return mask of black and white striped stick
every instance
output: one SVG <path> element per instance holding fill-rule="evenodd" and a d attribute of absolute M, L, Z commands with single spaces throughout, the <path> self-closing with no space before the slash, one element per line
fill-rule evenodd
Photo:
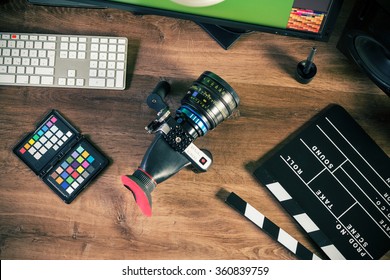
<path fill-rule="evenodd" d="M 260 228 L 275 240 L 281 244 L 293 253 L 299 258 L 305 260 L 319 260 L 320 258 L 309 250 L 307 248 L 286 232 L 275 224 L 252 206 L 237 195 L 232 191 L 225 200 L 226 203 L 248 219 Z"/>

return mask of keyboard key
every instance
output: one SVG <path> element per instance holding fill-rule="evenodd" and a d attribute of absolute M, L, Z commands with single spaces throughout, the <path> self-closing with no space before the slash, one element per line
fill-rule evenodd
<path fill-rule="evenodd" d="M 31 65 L 34 66 L 38 66 L 39 64 L 39 59 L 37 58 L 32 58 L 31 61 Z"/>
<path fill-rule="evenodd" d="M 84 86 L 84 79 L 77 79 L 76 81 L 76 85 L 79 86 Z"/>
<path fill-rule="evenodd" d="M 68 54 L 68 58 L 73 59 L 75 59 L 77 54 L 75 51 L 70 51 Z"/>
<path fill-rule="evenodd" d="M 105 85 L 105 79 L 101 78 L 90 78 L 89 81 L 89 86 L 98 87 L 104 87 Z"/>
<path fill-rule="evenodd" d="M 113 79 L 108 79 L 107 82 L 107 86 L 110 87 L 114 87 L 115 85 L 115 80 Z"/>
<path fill-rule="evenodd" d="M 66 85 L 66 78 L 59 78 L 58 80 L 58 84 L 62 86 Z"/>
<path fill-rule="evenodd" d="M 39 65 L 42 66 L 48 66 L 48 59 L 44 58 L 40 58 L 42 59 L 39 59 Z"/>
<path fill-rule="evenodd" d="M 45 54 L 47 54 L 45 50 L 39 50 L 38 53 L 38 57 L 43 58 L 44 58 L 48 55 Z"/>
<path fill-rule="evenodd" d="M 16 76 L 16 83 L 25 84 L 29 83 L 28 82 L 28 76 L 24 75 L 20 75 Z"/>
<path fill-rule="evenodd" d="M 20 49 L 24 48 L 25 42 L 23 41 L 17 41 L 16 47 Z"/>
<path fill-rule="evenodd" d="M 7 47 L 10 48 L 15 48 L 16 44 L 16 42 L 11 40 L 12 41 L 8 41 Z"/>
<path fill-rule="evenodd" d="M 77 43 L 70 43 L 69 46 L 69 50 L 77 50 L 78 48 L 77 47 Z"/>
<path fill-rule="evenodd" d="M 14 73 L 12 74 L 16 73 L 16 66 L 8 66 L 8 73 Z"/>
<path fill-rule="evenodd" d="M 124 71 L 117 71 L 116 82 L 116 87 L 119 87 L 120 88 L 124 86 Z"/>
<path fill-rule="evenodd" d="M 36 85 L 40 83 L 40 76 L 30 76 L 30 83 Z"/>
<path fill-rule="evenodd" d="M 40 75 L 53 75 L 54 73 L 54 68 L 44 67 L 36 67 L 35 70 L 35 74 Z"/>
<path fill-rule="evenodd" d="M 12 64 L 15 65 L 21 65 L 21 58 L 17 57 L 12 59 Z"/>
<path fill-rule="evenodd" d="M 34 42 L 34 48 L 37 49 L 42 49 L 43 47 L 43 42 L 37 41 L 38 42 Z"/>
<path fill-rule="evenodd" d="M 29 55 L 29 51 L 25 49 L 22 49 L 20 52 L 20 56 L 23 57 L 28 57 Z"/>
<path fill-rule="evenodd" d="M 98 58 L 98 53 L 96 52 L 91 52 L 90 57 L 91 60 L 97 60 Z"/>
<path fill-rule="evenodd" d="M 108 48 L 108 45 L 107 44 L 103 44 L 101 45 L 100 46 L 100 52 L 106 52 Z"/>
<path fill-rule="evenodd" d="M 117 60 L 124 61 L 125 59 L 125 55 L 122 53 L 120 53 L 119 55 L 118 53 Z"/>
<path fill-rule="evenodd" d="M 20 54 L 20 50 L 18 49 L 12 49 L 11 52 L 11 56 L 19 56 Z"/>
<path fill-rule="evenodd" d="M 82 43 L 78 45 L 78 50 L 82 51 L 86 51 L 86 44 Z"/>
<path fill-rule="evenodd" d="M 34 67 L 26 67 L 26 74 L 34 74 Z"/>
<path fill-rule="evenodd" d="M 97 44 L 92 44 L 91 47 L 91 51 L 98 51 L 99 49 L 99 45 Z"/>
<path fill-rule="evenodd" d="M 38 55 L 38 51 L 36 50 L 29 50 L 29 52 L 28 56 L 33 57 L 37 57 Z"/>
<path fill-rule="evenodd" d="M 106 70 L 98 70 L 98 76 L 101 77 L 106 77 Z"/>
<path fill-rule="evenodd" d="M 113 45 L 109 45 L 109 51 L 115 53 L 117 48 L 117 47 L 114 43 Z"/>
<path fill-rule="evenodd" d="M 0 74 L 0 83 L 15 83 L 15 75 Z"/>
<path fill-rule="evenodd" d="M 45 85 L 52 85 L 54 81 L 54 78 L 52 77 L 45 76 L 41 77 L 41 83 Z"/>
<path fill-rule="evenodd" d="M 17 67 L 17 73 L 20 74 L 24 74 L 25 72 L 25 67 L 24 66 L 21 66 Z"/>
<path fill-rule="evenodd" d="M 56 45 L 54 42 L 44 42 L 43 47 L 44 49 L 49 50 L 54 50 Z"/>
<path fill-rule="evenodd" d="M 95 69 L 90 69 L 89 72 L 89 77 L 96 77 L 97 75 L 97 70 Z"/>
<path fill-rule="evenodd" d="M 68 70 L 68 71 L 67 74 L 68 72 L 68 77 L 76 77 L 76 70 Z"/>
<path fill-rule="evenodd" d="M 86 57 L 86 53 L 84 52 L 78 52 L 77 55 L 77 59 L 85 59 Z"/>
<path fill-rule="evenodd" d="M 47 54 L 49 60 L 49 64 L 48 65 L 52 67 L 55 66 L 55 51 L 48 51 Z"/>
<path fill-rule="evenodd" d="M 73 78 L 68 78 L 67 81 L 67 85 L 72 86 L 76 85 L 75 84 L 75 79 Z"/>
<path fill-rule="evenodd" d="M 108 70 L 107 73 L 107 77 L 112 78 L 116 77 L 115 76 L 115 71 L 113 70 Z"/>

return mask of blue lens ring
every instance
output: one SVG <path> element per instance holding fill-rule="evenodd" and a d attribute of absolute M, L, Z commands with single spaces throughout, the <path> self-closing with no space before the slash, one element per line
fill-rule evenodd
<path fill-rule="evenodd" d="M 200 128 L 203 133 L 203 135 L 206 134 L 209 129 L 206 122 L 204 122 L 202 118 L 195 112 L 190 108 L 184 105 L 179 108 L 178 111 L 184 114 L 190 119 Z"/>

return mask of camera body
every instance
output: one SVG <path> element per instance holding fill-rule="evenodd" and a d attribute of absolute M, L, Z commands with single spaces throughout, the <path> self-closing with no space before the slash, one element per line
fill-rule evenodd
<path fill-rule="evenodd" d="M 191 86 L 182 100 L 181 105 L 173 116 L 164 100 L 170 89 L 170 85 L 165 81 L 159 82 L 147 99 L 148 106 L 157 112 L 157 117 L 145 128 L 148 132 L 156 135 L 152 143 L 147 150 L 139 167 L 132 175 L 123 175 L 121 179 L 124 186 L 132 192 L 139 207 L 146 216 L 151 216 L 152 208 L 151 192 L 155 189 L 157 185 L 175 174 L 183 168 L 190 165 L 197 172 L 206 172 L 212 163 L 212 156 L 208 151 L 199 149 L 193 142 L 197 137 L 205 135 L 208 131 L 213 129 L 221 122 L 230 116 L 239 104 L 239 97 L 228 84 L 217 75 L 209 71 L 205 71 Z"/>

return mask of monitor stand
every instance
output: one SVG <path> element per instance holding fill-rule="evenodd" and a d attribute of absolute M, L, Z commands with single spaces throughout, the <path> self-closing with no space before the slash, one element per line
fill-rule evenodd
<path fill-rule="evenodd" d="M 199 26 L 203 28 L 217 43 L 226 50 L 230 48 L 241 36 L 250 32 L 252 32 L 251 31 L 239 29 L 235 29 L 224 27 L 217 25 L 196 22 Z"/>

